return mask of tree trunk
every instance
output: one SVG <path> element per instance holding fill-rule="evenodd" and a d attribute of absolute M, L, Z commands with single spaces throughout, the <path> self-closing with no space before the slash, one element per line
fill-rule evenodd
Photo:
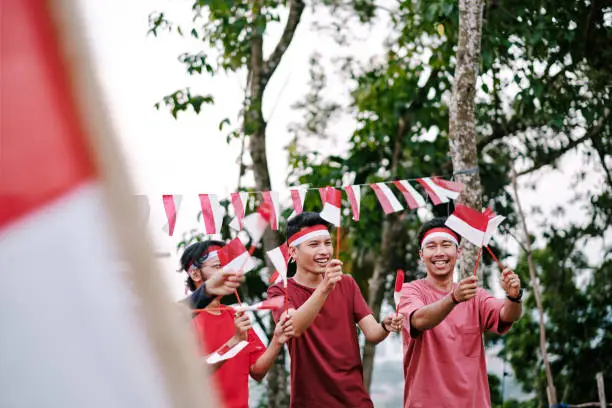
<path fill-rule="evenodd" d="M 482 23 L 483 0 L 459 0 L 459 37 L 457 51 L 457 60 L 451 99 L 449 128 L 450 150 L 453 166 L 455 173 L 478 167 L 478 154 L 476 146 L 475 103 L 477 68 L 479 64 Z M 464 185 L 458 202 L 476 209 L 480 211 L 482 206 L 482 191 L 478 172 L 466 174 L 460 174 L 455 178 Z M 461 276 L 466 277 L 473 273 L 477 255 L 478 247 L 462 239 L 462 251 L 460 261 Z"/>
<path fill-rule="evenodd" d="M 261 17 L 262 0 L 253 0 L 252 9 L 253 24 L 251 46 L 251 57 L 249 65 L 249 72 L 250 84 L 248 106 L 245 116 L 245 134 L 250 136 L 249 151 L 252 160 L 256 191 L 271 191 L 271 185 L 266 152 L 266 122 L 263 115 L 262 107 L 265 88 L 276 69 L 292 40 L 298 25 L 305 6 L 302 0 L 291 0 L 289 14 L 284 30 L 278 43 L 267 61 L 263 58 L 263 36 L 257 25 L 256 20 Z M 267 375 L 268 391 L 267 389 L 268 408 L 283 408 L 289 406 L 288 374 L 285 369 L 286 353 L 284 347 Z M 279 245 L 280 240 L 277 232 L 267 230 L 263 238 L 264 251 L 271 250 Z M 274 327 L 274 322 L 270 316 L 270 327 Z M 266 263 L 271 266 L 267 258 Z"/>

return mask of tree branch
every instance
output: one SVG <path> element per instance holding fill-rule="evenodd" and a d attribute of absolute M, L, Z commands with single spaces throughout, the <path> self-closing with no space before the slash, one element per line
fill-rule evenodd
<path fill-rule="evenodd" d="M 600 119 L 597 124 L 581 137 L 568 143 L 568 145 L 552 153 L 547 159 L 535 164 L 535 165 L 530 168 L 520 172 L 516 176 L 522 176 L 533 172 L 545 166 L 553 163 L 567 152 L 572 150 L 587 140 L 598 137 L 602 130 L 604 124 L 609 118 L 610 114 L 610 110 L 606 110 L 604 114 Z"/>
<path fill-rule="evenodd" d="M 271 55 L 265 63 L 265 68 L 263 78 L 264 82 L 267 82 L 271 77 L 278 66 L 282 58 L 293 39 L 296 30 L 301 18 L 305 5 L 304 0 L 291 0 L 289 14 L 287 21 L 280 39 Z"/>

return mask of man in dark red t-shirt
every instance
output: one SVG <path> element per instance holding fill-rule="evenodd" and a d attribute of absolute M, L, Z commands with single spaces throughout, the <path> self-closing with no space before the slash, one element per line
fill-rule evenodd
<path fill-rule="evenodd" d="M 363 384 L 363 372 L 356 327 L 357 323 L 368 341 L 377 343 L 385 339 L 391 331 L 400 332 L 403 316 L 388 316 L 380 324 L 376 321 L 353 278 L 342 273 L 342 262 L 332 258 L 333 252 L 331 237 L 328 229 L 330 225 L 316 213 L 304 212 L 289 220 L 287 228 L 288 243 L 291 259 L 295 261 L 297 268 L 295 276 L 288 280 L 289 313 L 293 318 L 294 337 L 287 342 L 291 359 L 291 408 L 371 408 L 373 404 Z M 267 289 L 269 298 L 285 295 L 283 286 L 276 284 Z M 276 321 L 284 317 L 285 312 L 273 312 Z"/>

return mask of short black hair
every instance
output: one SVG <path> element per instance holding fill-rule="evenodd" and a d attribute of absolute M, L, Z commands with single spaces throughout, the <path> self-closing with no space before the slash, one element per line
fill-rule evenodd
<path fill-rule="evenodd" d="M 333 225 L 327 221 L 320 216 L 318 212 L 303 212 L 288 220 L 286 230 L 287 228 L 287 240 L 301 230 L 306 227 L 310 227 L 318 225 L 323 225 L 329 230 Z"/>
<path fill-rule="evenodd" d="M 223 241 L 213 240 L 206 240 L 208 241 L 197 242 L 186 248 L 180 258 L 180 267 L 179 271 L 183 270 L 187 272 L 190 265 L 192 264 L 198 267 L 202 265 L 200 264 L 207 259 L 201 256 L 206 251 L 212 246 L 218 246 L 222 247 L 226 245 Z M 193 292 L 196 288 L 195 283 L 189 275 L 188 276 L 185 282 L 188 288 Z"/>
<path fill-rule="evenodd" d="M 419 230 L 417 236 L 419 248 L 421 244 L 426 233 L 430 230 L 436 228 L 447 228 L 454 232 L 458 239 L 459 243 L 461 239 L 461 236 L 445 224 L 447 217 L 436 217 L 424 223 Z"/>

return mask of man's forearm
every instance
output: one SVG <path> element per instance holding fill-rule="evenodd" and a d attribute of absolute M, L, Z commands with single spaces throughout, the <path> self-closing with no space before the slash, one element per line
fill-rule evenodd
<path fill-rule="evenodd" d="M 384 329 L 381 322 L 381 324 L 378 324 L 376 330 L 368 334 L 370 335 L 366 337 L 366 340 L 372 343 L 377 344 L 379 343 L 388 337 L 389 333 L 389 332 Z"/>
<path fill-rule="evenodd" d="M 263 379 L 266 374 L 270 369 L 274 363 L 275 360 L 282 348 L 282 344 L 280 344 L 277 340 L 274 336 L 267 349 L 251 367 L 250 372 L 252 378 L 259 382 Z"/>
<path fill-rule="evenodd" d="M 506 299 L 502 308 L 500 312 L 500 319 L 505 322 L 510 323 L 517 321 L 521 317 L 522 313 L 522 303 L 513 302 L 507 299 Z"/>
<path fill-rule="evenodd" d="M 448 314 L 452 311 L 455 305 L 449 296 L 445 296 L 445 297 L 435 302 L 421 308 L 414 312 L 410 318 L 410 323 L 412 328 L 419 331 L 429 330 L 435 327 L 446 318 Z"/>
<path fill-rule="evenodd" d="M 316 289 L 306 302 L 297 309 L 293 317 L 293 324 L 296 333 L 295 336 L 300 336 L 312 323 L 325 302 L 328 294 L 324 293 L 322 290 Z"/>

